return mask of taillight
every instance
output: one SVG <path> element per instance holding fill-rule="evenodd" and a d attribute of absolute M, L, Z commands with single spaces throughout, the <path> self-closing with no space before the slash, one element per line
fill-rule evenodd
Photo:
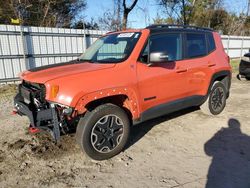
<path fill-rule="evenodd" d="M 230 63 L 230 58 L 227 54 L 227 59 L 229 65 Z"/>

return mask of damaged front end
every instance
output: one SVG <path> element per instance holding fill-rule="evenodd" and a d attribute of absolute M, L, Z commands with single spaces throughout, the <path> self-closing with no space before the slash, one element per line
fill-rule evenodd
<path fill-rule="evenodd" d="M 45 130 L 50 132 L 55 141 L 59 141 L 61 133 L 66 133 L 70 131 L 74 126 L 72 119 L 73 109 L 69 107 L 54 103 L 46 101 L 45 99 L 46 93 L 46 89 L 43 84 L 31 83 L 24 80 L 19 86 L 18 90 L 18 94 L 15 96 L 14 101 L 15 113 L 20 115 L 24 115 L 28 117 L 30 121 L 30 132 L 35 132 L 38 130 Z"/>

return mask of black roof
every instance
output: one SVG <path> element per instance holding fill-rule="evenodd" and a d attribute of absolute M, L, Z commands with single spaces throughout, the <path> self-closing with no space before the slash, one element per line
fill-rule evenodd
<path fill-rule="evenodd" d="M 151 25 L 146 27 L 146 28 L 151 30 L 152 31 L 160 31 L 165 30 L 166 32 L 166 29 L 177 30 L 184 30 L 201 31 L 208 31 L 212 32 L 213 30 L 209 28 L 200 27 L 187 25 L 183 25 L 167 24 L 155 24 Z"/>

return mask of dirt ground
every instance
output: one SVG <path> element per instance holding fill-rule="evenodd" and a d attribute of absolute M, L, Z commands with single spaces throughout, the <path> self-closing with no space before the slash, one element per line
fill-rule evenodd
<path fill-rule="evenodd" d="M 250 187 L 250 135 L 250 86 L 250 82 L 237 80 L 234 75 L 230 97 L 225 110 L 221 115 L 213 117 L 205 115 L 198 109 L 189 109 L 150 121 L 141 124 L 132 128 L 132 133 L 127 148 L 117 156 L 109 160 L 100 162 L 91 160 L 82 154 L 75 142 L 74 135 L 63 136 L 60 145 L 54 145 L 46 134 L 30 135 L 27 130 L 28 124 L 28 118 L 10 114 L 12 110 L 13 87 L 0 89 L 0 187 L 124 187 L 183 187 L 188 188 L 199 187 Z"/>

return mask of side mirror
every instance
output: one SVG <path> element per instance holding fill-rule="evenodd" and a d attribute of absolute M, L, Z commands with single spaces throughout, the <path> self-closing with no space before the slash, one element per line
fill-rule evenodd
<path fill-rule="evenodd" d="M 160 63 L 167 62 L 169 58 L 168 59 L 168 54 L 164 52 L 152 52 L 154 53 L 150 53 L 150 57 L 149 62 L 152 63 Z"/>

